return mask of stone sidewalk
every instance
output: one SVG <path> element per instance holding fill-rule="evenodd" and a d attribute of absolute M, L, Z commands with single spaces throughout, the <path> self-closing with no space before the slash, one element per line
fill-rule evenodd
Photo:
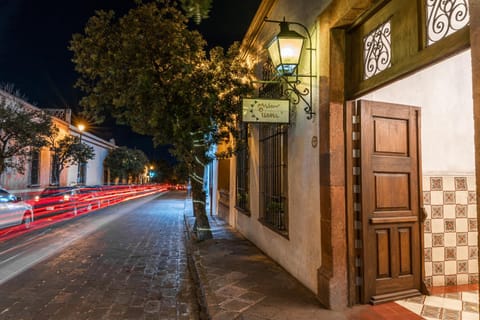
<path fill-rule="evenodd" d="M 217 320 L 237 319 L 260 320 L 273 319 L 277 320 L 290 319 L 299 320 L 326 319 L 330 320 L 343 319 L 385 319 L 371 311 L 370 306 L 360 306 L 340 312 L 323 309 L 312 293 L 276 263 L 264 254 L 250 242 L 233 230 L 223 221 L 214 217 L 209 217 L 214 239 L 200 242 L 190 239 L 188 250 L 190 267 L 199 287 L 201 302 L 208 319 Z M 190 198 L 185 201 L 185 222 L 190 234 L 194 221 Z"/>

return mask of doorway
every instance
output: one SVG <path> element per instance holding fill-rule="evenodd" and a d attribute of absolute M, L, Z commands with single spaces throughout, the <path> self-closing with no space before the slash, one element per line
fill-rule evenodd
<path fill-rule="evenodd" d="M 354 201 L 353 219 L 355 227 L 356 259 L 358 262 L 357 277 L 364 280 L 358 290 L 358 302 L 375 304 L 421 294 L 422 272 L 421 268 L 422 252 L 420 244 L 422 219 L 420 181 L 420 154 L 419 147 L 420 109 L 416 107 L 363 100 L 348 103 L 350 109 L 353 141 L 351 154 L 353 155 L 352 172 L 352 186 Z"/>
<path fill-rule="evenodd" d="M 420 202 L 424 204 L 425 221 L 419 238 L 424 240 L 420 248 L 423 256 L 421 262 L 423 284 L 428 288 L 469 285 L 478 283 L 478 258 L 475 174 L 472 88 L 471 61 L 470 50 L 466 50 L 439 63 L 419 71 L 405 78 L 365 95 L 359 99 L 382 101 L 390 103 L 420 106 L 421 114 L 420 138 L 421 136 L 421 157 Z"/>

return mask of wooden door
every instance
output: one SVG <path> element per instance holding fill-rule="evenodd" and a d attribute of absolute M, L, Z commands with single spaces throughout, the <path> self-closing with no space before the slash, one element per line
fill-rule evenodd
<path fill-rule="evenodd" d="M 358 101 L 360 120 L 360 188 L 364 275 L 364 300 L 374 304 L 420 294 L 422 277 L 421 259 L 423 250 L 420 231 L 420 192 L 419 145 L 420 109 L 415 107 L 367 101 Z"/>

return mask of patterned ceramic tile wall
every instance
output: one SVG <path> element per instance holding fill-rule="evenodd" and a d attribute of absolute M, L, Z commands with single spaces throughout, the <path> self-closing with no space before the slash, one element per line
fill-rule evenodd
<path fill-rule="evenodd" d="M 440 286 L 470 284 L 478 283 L 478 259 L 476 202 L 475 181 L 475 176 L 423 176 L 423 195 L 424 205 L 427 215 L 424 226 L 425 254 L 425 262 L 426 284 L 430 286 Z"/>

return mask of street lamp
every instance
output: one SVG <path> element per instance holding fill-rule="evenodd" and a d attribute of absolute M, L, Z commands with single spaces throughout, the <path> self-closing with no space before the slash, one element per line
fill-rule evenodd
<path fill-rule="evenodd" d="M 82 140 L 82 136 L 83 132 L 85 129 L 85 125 L 83 124 L 79 124 L 78 123 L 77 128 L 79 131 L 79 145 L 81 148 Z M 77 171 L 77 185 L 79 185 L 81 181 L 81 167 L 82 163 L 78 162 Z"/>
<path fill-rule="evenodd" d="M 313 49 L 312 46 L 311 36 L 307 28 L 301 23 L 283 20 L 284 21 L 272 20 L 268 20 L 266 17 L 263 21 L 271 23 L 278 23 L 280 27 L 280 31 L 272 40 L 267 47 L 269 55 L 279 78 L 279 82 L 286 83 L 287 87 L 284 91 L 284 94 L 292 98 L 292 103 L 297 104 L 302 100 L 306 105 L 304 109 L 309 120 L 313 118 L 314 113 L 312 109 L 312 77 L 314 77 L 312 70 L 313 59 L 312 54 Z M 305 75 L 299 75 L 298 71 L 298 67 L 305 40 L 305 37 L 289 28 L 290 25 L 295 25 L 301 27 L 307 36 L 309 41 L 309 45 L 306 49 L 309 55 L 309 74 Z M 298 77 L 307 77 L 309 80 L 309 87 L 301 91 L 296 87 L 301 82 Z M 294 77 L 293 81 L 290 77 Z"/>
<path fill-rule="evenodd" d="M 305 38 L 301 35 L 293 30 L 289 30 L 289 23 L 284 20 L 279 23 L 280 27 L 280 33 L 276 36 L 273 39 L 267 47 L 268 52 L 276 71 L 282 76 L 289 76 L 293 75 L 300 61 L 300 58 Z"/>

